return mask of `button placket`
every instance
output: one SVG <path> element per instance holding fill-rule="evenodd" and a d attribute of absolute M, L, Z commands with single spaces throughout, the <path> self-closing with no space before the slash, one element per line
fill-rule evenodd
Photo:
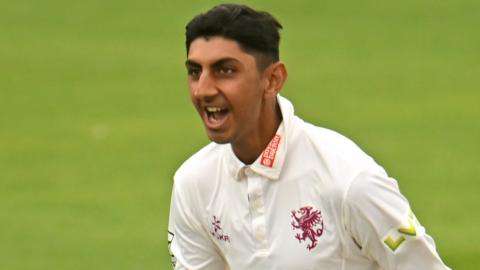
<path fill-rule="evenodd" d="M 261 251 L 265 251 L 268 247 L 268 241 L 266 233 L 265 210 L 262 185 L 262 177 L 254 174 L 254 173 L 250 168 L 246 168 L 245 173 L 247 177 L 249 202 L 250 211 L 252 218 L 252 224 L 253 235 L 255 239 L 257 250 Z"/>

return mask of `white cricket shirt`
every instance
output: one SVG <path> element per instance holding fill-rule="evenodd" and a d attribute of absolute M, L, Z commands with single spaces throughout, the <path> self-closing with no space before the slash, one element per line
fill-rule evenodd
<path fill-rule="evenodd" d="M 348 139 L 332 131 L 311 125 L 294 116 L 293 107 L 289 101 L 279 95 L 278 99 L 284 119 L 275 136 L 259 158 L 252 165 L 246 165 L 237 159 L 229 145 L 209 144 L 186 161 L 175 174 L 169 224 L 169 242 L 175 269 L 203 270 L 312 270 L 316 269 L 341 270 L 406 270 L 419 269 L 438 270 L 449 269 L 442 262 L 436 251 L 434 243 L 414 216 L 406 199 L 399 191 L 397 182 L 386 174 L 383 168 Z"/>

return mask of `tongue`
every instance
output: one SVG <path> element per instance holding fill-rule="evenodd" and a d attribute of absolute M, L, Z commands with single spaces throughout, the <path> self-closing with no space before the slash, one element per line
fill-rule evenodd
<path fill-rule="evenodd" d="M 211 118 L 214 120 L 218 120 L 216 121 L 223 119 L 225 116 L 227 112 L 224 109 L 223 111 L 211 113 Z"/>

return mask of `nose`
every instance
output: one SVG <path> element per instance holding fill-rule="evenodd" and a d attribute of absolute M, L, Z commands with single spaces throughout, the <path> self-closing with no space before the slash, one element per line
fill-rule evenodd
<path fill-rule="evenodd" d="M 214 78 L 212 76 L 209 71 L 206 71 L 202 72 L 198 80 L 194 86 L 193 87 L 193 96 L 196 98 L 202 99 L 203 98 L 207 98 L 215 96 L 218 92 L 216 87 Z"/>

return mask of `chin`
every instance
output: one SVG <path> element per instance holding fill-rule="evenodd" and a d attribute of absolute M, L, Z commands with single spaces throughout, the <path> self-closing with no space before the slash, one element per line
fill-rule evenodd
<path fill-rule="evenodd" d="M 219 134 L 212 134 L 211 132 L 207 132 L 207 135 L 210 140 L 210 141 L 214 142 L 218 144 L 226 144 L 230 143 L 230 138 L 223 136 Z"/>

